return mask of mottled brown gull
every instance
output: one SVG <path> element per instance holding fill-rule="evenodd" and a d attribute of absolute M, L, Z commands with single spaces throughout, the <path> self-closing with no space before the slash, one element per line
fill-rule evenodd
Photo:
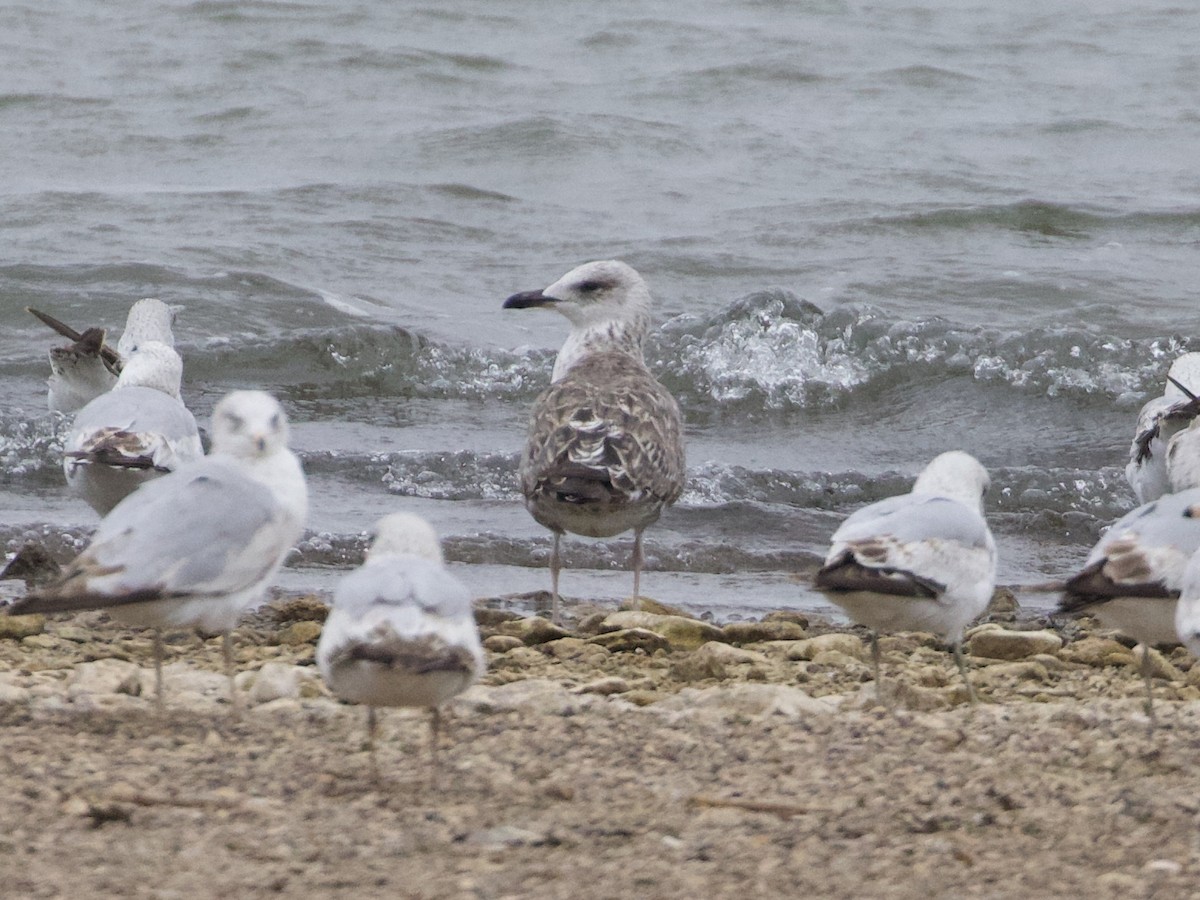
<path fill-rule="evenodd" d="M 564 531 L 590 537 L 611 537 L 633 528 L 633 599 L 636 606 L 639 598 L 643 532 L 682 494 L 685 476 L 682 417 L 677 402 L 644 365 L 642 346 L 650 325 L 651 298 L 644 281 L 634 269 L 620 261 L 597 261 L 578 266 L 545 289 L 514 294 L 505 301 L 504 308 L 550 307 L 568 318 L 573 327 L 556 359 L 550 386 L 535 400 L 519 473 L 527 508 L 536 521 L 551 530 L 555 538 L 551 558 L 553 619 L 559 621 L 560 540 Z"/>
<path fill-rule="evenodd" d="M 824 565 L 816 575 L 815 586 L 823 591 L 855 621 L 872 629 L 872 648 L 877 694 L 880 672 L 877 632 L 897 630 L 929 631 L 940 635 L 949 643 L 972 700 L 976 698 L 962 658 L 960 645 L 964 627 L 985 611 L 994 591 L 997 560 L 996 546 L 983 514 L 983 497 L 989 483 L 987 472 L 972 455 L 952 450 L 933 459 L 917 478 L 911 492 L 873 503 L 853 513 L 835 532 Z"/>

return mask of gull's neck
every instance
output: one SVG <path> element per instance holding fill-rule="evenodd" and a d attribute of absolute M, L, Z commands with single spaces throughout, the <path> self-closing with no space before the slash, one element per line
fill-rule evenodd
<path fill-rule="evenodd" d="M 630 318 L 614 319 L 575 325 L 557 355 L 552 376 L 552 382 L 557 382 L 575 365 L 590 354 L 601 352 L 622 352 L 644 364 L 643 343 L 649 328 L 649 316 L 639 312 Z"/>
<path fill-rule="evenodd" d="M 289 517 L 297 524 L 303 524 L 307 518 L 308 501 L 306 484 L 299 458 L 290 450 L 283 446 L 266 455 L 240 459 L 248 475 L 268 488 Z"/>

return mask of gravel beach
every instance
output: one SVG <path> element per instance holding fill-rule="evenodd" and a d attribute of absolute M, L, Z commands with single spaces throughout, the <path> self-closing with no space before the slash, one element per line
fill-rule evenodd
<path fill-rule="evenodd" d="M 670 612 L 615 612 L 574 605 L 565 630 L 511 611 L 511 600 L 479 601 L 477 613 L 490 659 L 486 679 L 449 706 L 435 772 L 424 712 L 386 710 L 375 778 L 365 743 L 365 712 L 330 699 L 311 662 L 325 607 L 316 597 L 277 598 L 238 629 L 239 715 L 231 715 L 218 638 L 169 636 L 165 711 L 155 709 L 150 636 L 113 625 L 102 612 L 52 618 L 0 618 L 0 717 L 5 738 L 0 825 L 0 866 L 8 896 L 239 897 L 282 896 L 434 898 L 784 896 L 923 898 L 931 897 L 1200 897 L 1200 807 L 1195 762 L 1200 745 L 1200 670 L 1182 650 L 1155 656 L 1157 729 L 1150 733 L 1133 652 L 1088 621 L 1058 625 L 1003 615 L 969 633 L 966 648 L 982 703 L 971 705 L 949 655 L 925 634 L 884 638 L 885 687 L 897 698 L 894 714 L 877 704 L 863 633 L 790 612 L 721 626 Z"/>

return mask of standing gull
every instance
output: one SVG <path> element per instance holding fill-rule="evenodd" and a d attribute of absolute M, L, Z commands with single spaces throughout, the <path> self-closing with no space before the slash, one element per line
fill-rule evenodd
<path fill-rule="evenodd" d="M 995 544 L 983 514 L 983 498 L 989 484 L 987 472 L 972 455 L 952 450 L 933 459 L 917 478 L 911 492 L 871 504 L 853 513 L 834 533 L 830 549 L 814 583 L 855 621 L 872 629 L 871 643 L 877 693 L 880 685 L 879 631 L 914 630 L 937 633 L 952 646 L 954 658 L 973 702 L 975 696 L 960 649 L 964 627 L 984 612 L 994 591 L 997 556 Z"/>
<path fill-rule="evenodd" d="M 1175 623 L 1177 637 L 1194 656 L 1200 657 L 1200 550 L 1192 554 L 1184 571 L 1180 595 L 1176 608 Z M 1200 503 L 1184 510 L 1183 516 L 1200 521 Z"/>
<path fill-rule="evenodd" d="M 302 532 L 307 512 L 307 490 L 299 460 L 287 447 L 288 428 L 282 407 L 268 393 L 238 390 L 222 399 L 213 412 L 213 454 L 143 485 L 116 506 L 101 523 L 88 547 L 65 569 L 61 578 L 16 602 L 9 610 L 13 614 L 103 608 L 123 623 L 155 629 L 156 696 L 162 702 L 161 629 L 191 627 L 224 634 L 225 662 L 233 699 L 231 632 L 245 609 L 260 601 L 284 558 Z"/>
<path fill-rule="evenodd" d="M 383 517 L 377 524 L 376 537 L 363 565 L 340 581 L 316 650 L 317 665 L 335 695 L 368 706 L 368 741 L 374 762 L 377 706 L 428 707 L 431 711 L 431 741 L 435 769 L 441 705 L 476 681 L 485 670 L 485 661 L 469 594 L 463 584 L 446 570 L 439 540 L 431 525 L 417 515 L 398 513 Z"/>
<path fill-rule="evenodd" d="M 1162 396 L 1149 400 L 1140 411 L 1129 453 L 1129 460 L 1126 467 L 1126 477 L 1140 504 L 1147 503 L 1178 487 L 1171 488 L 1167 469 L 1166 452 L 1172 437 L 1200 413 L 1200 404 L 1196 399 L 1200 386 L 1200 352 L 1189 352 L 1173 360 L 1167 376 L 1168 382 Z"/>
<path fill-rule="evenodd" d="M 1153 724 L 1152 663 L 1149 652 L 1151 645 L 1176 642 L 1176 609 L 1189 560 L 1200 547 L 1200 520 L 1190 513 L 1200 502 L 1200 486 L 1176 493 L 1164 495 L 1131 511 L 1112 525 L 1092 550 L 1080 572 L 1067 581 L 1058 609 L 1059 613 L 1095 615 L 1104 625 L 1136 639 L 1143 645 L 1141 670 L 1146 690 L 1145 709 Z"/>
<path fill-rule="evenodd" d="M 642 348 L 650 323 L 651 298 L 644 281 L 634 269 L 620 261 L 596 261 L 576 267 L 546 289 L 513 294 L 503 303 L 505 308 L 551 307 L 566 317 L 573 327 L 557 356 L 550 386 L 535 401 L 518 473 L 527 507 L 536 521 L 554 533 L 551 567 L 554 622 L 559 623 L 560 540 L 564 531 L 591 537 L 611 537 L 633 528 L 633 602 L 639 604 L 643 533 L 682 493 L 685 475 L 682 417 L 677 402 L 645 367 Z"/>
<path fill-rule="evenodd" d="M 89 328 L 81 334 L 50 315 L 32 308 L 26 308 L 34 316 L 74 343 L 66 347 L 54 348 L 50 351 L 51 374 L 48 380 L 48 405 L 51 410 L 66 413 L 75 412 L 91 400 L 114 387 L 126 359 L 147 341 L 155 341 L 174 347 L 172 326 L 174 314 L 168 305 L 155 298 L 145 298 L 133 304 L 128 313 L 124 330 L 115 350 L 105 343 L 106 332 L 99 328 Z"/>
<path fill-rule="evenodd" d="M 180 398 L 182 362 L 175 350 L 157 341 L 147 341 L 127 359 L 114 388 L 90 401 L 79 411 L 65 440 L 63 467 L 69 487 L 103 516 L 121 500 L 144 482 L 203 456 L 197 423 Z"/>

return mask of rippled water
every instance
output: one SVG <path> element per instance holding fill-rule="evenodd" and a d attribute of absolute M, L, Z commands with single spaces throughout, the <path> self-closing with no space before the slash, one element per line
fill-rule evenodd
<path fill-rule="evenodd" d="M 311 532 L 285 575 L 286 584 L 324 583 L 361 554 L 364 532 L 383 511 L 407 507 L 431 517 L 477 592 L 501 593 L 545 587 L 549 539 L 520 506 L 514 468 L 528 406 L 546 381 L 566 324 L 551 314 L 499 310 L 508 293 L 545 285 L 582 260 L 620 256 L 645 274 L 659 307 L 647 358 L 685 407 L 690 468 L 685 498 L 649 534 L 649 593 L 727 615 L 819 602 L 794 576 L 810 569 L 841 517 L 861 503 L 901 491 L 929 457 L 952 446 L 975 452 L 994 476 L 989 508 L 1007 583 L 1042 583 L 1076 567 L 1102 527 L 1133 504 L 1121 472 L 1137 406 L 1160 387 L 1171 358 L 1196 346 L 1194 280 L 1200 232 L 1200 63 L 1191 46 L 1200 12 L 1182 5 L 1101 3 L 1068 17 L 1033 3 L 930 2 L 885 8 L 853 2 L 482 4 L 452 0 L 435 5 L 239 2 L 88 4 L 70 1 L 0 8 L 0 157 L 6 161 L 0 204 L 0 536 L 9 546 L 34 533 L 66 553 L 97 521 L 89 508 L 65 495 L 57 462 L 62 424 L 44 412 L 45 350 L 55 342 L 22 308 L 33 304 L 73 323 L 119 326 L 131 301 L 153 295 L 183 307 L 178 324 L 188 402 L 202 415 L 231 387 L 266 386 L 285 400 L 314 493 Z M 627 592 L 627 540 L 569 542 L 566 593 L 612 598 Z"/>

